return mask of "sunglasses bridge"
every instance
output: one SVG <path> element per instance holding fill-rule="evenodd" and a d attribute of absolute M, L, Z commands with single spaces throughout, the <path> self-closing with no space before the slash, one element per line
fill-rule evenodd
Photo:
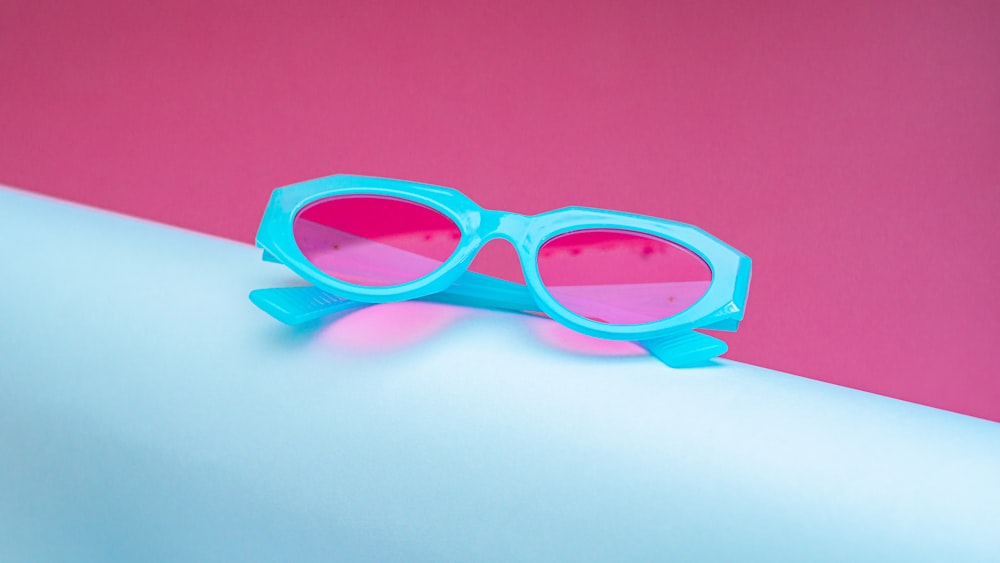
<path fill-rule="evenodd" d="M 483 244 L 494 239 L 502 239 L 508 241 L 517 248 L 518 244 L 523 240 L 530 227 L 533 217 L 511 212 L 492 210 L 484 210 L 481 214 L 481 222 L 477 227 L 476 232 L 482 239 Z"/>

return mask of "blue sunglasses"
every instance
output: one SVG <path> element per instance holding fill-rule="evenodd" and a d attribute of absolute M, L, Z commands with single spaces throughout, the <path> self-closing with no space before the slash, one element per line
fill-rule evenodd
<path fill-rule="evenodd" d="M 751 259 L 697 227 L 672 221 L 616 211 L 571 207 L 532 216 L 483 209 L 457 190 L 407 181 L 339 174 L 273 190 L 255 241 L 266 261 L 284 264 L 312 286 L 252 290 L 249 300 L 276 319 L 294 325 L 370 304 L 416 299 L 545 315 L 580 333 L 600 338 L 636 341 L 670 367 L 697 366 L 726 352 L 726 342 L 694 329 L 735 331 L 743 318 L 750 280 Z M 512 243 L 520 258 L 525 285 L 467 270 L 482 245 L 498 237 Z"/>

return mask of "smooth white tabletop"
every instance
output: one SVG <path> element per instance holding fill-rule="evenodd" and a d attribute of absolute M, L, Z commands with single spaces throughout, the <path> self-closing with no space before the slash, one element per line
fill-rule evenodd
<path fill-rule="evenodd" d="M 0 188 L 0 561 L 420 561 L 717 561 L 1000 560 L 1000 425 L 737 363 L 687 370 L 670 369 L 628 344 L 602 344 L 576 336 L 545 319 L 419 302 L 383 305 L 297 329 L 281 325 L 254 308 L 245 297 L 251 289 L 298 283 L 281 266 L 259 262 L 259 252 L 247 246 Z M 596 346 L 601 354 L 574 352 Z"/>

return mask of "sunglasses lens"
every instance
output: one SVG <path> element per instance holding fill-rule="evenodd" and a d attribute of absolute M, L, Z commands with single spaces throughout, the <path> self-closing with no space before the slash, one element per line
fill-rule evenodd
<path fill-rule="evenodd" d="M 712 270 L 701 257 L 684 247 L 655 236 L 630 231 L 601 229 L 577 231 L 556 236 L 543 244 L 538 253 L 538 268 L 543 283 L 555 300 L 573 313 L 600 323 L 622 325 L 648 323 L 671 317 L 690 307 L 707 292 L 712 280 Z"/>
<path fill-rule="evenodd" d="M 303 255 L 318 269 L 336 279 L 361 286 L 391 286 L 411 282 L 430 274 L 452 256 L 460 241 L 461 231 L 453 221 L 437 210 L 408 200 L 380 196 L 352 195 L 328 198 L 309 204 L 297 214 L 293 224 L 294 238 Z"/>

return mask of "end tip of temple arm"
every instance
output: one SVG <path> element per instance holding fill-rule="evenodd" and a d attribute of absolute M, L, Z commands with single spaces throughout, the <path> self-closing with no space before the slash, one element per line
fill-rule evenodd
<path fill-rule="evenodd" d="M 647 340 L 638 342 L 653 355 L 671 367 L 693 367 L 704 364 L 710 360 L 723 354 L 729 349 L 726 342 L 714 337 L 694 331 Z"/>
<path fill-rule="evenodd" d="M 327 315 L 368 305 L 332 295 L 311 286 L 297 287 L 261 289 L 251 291 L 249 295 L 250 301 L 259 308 L 274 318 L 286 324 L 293 325 L 301 324 Z"/>

